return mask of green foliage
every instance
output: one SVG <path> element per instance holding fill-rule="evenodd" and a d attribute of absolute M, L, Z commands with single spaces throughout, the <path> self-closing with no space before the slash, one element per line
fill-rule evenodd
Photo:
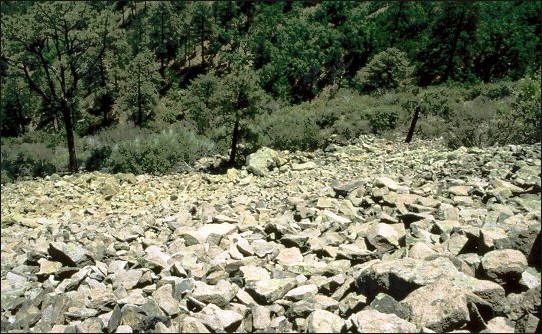
<path fill-rule="evenodd" d="M 235 153 L 238 139 L 243 139 L 242 135 L 248 133 L 249 128 L 256 115 L 262 112 L 265 107 L 267 99 L 266 95 L 258 85 L 258 75 L 248 67 L 232 64 L 230 72 L 220 77 L 213 73 L 199 76 L 191 82 L 190 86 L 181 93 L 181 100 L 184 105 L 187 118 L 195 124 L 199 134 L 205 134 L 223 147 L 219 142 L 229 141 L 231 149 Z"/>
<path fill-rule="evenodd" d="M 198 133 L 201 134 L 209 130 L 213 126 L 215 108 L 214 94 L 219 84 L 218 79 L 214 74 L 210 74 L 201 75 L 191 81 L 191 84 L 184 90 L 180 92 L 180 100 L 183 106 L 188 119 L 192 120 L 196 124 Z"/>
<path fill-rule="evenodd" d="M 442 92 L 438 89 L 430 90 L 431 94 L 422 93 L 425 97 L 422 103 L 425 113 L 419 123 L 418 132 L 422 138 L 442 137 L 450 147 L 455 148 L 462 146 L 484 146 L 540 142 L 540 122 L 541 112 L 540 95 L 541 95 L 539 82 L 529 78 L 525 78 L 515 83 L 505 82 L 501 83 L 477 85 L 466 90 L 456 90 L 450 89 Z M 442 96 L 431 104 L 429 97 Z M 445 92 L 450 92 L 446 97 Z M 471 100 L 471 96 L 477 96 Z"/>
<path fill-rule="evenodd" d="M 475 52 L 475 33 L 480 20 L 479 3 L 475 2 L 447 2 L 435 4 L 434 20 L 429 28 L 430 32 L 426 40 L 422 40 L 425 45 L 421 47 L 416 57 L 418 64 L 417 73 L 421 84 L 440 83 L 452 80 L 468 82 L 476 79 L 472 67 L 472 59 Z"/>
<path fill-rule="evenodd" d="M 511 110 L 508 110 L 499 114 L 500 131 L 506 136 L 501 142 L 511 141 L 515 143 L 539 143 L 541 139 L 541 98 L 540 73 L 534 79 L 528 78 L 521 79 L 518 83 L 512 94 Z"/>
<path fill-rule="evenodd" d="M 107 161 L 107 165 L 113 173 L 124 172 L 129 172 L 137 174 L 146 173 L 158 174 L 161 173 L 173 172 L 179 169 L 182 163 L 192 163 L 203 156 L 212 154 L 214 149 L 212 143 L 207 139 L 190 132 L 183 129 L 170 130 L 157 134 L 123 142 L 113 147 L 110 157 Z"/>
<path fill-rule="evenodd" d="M 324 143 L 324 139 L 320 133 L 320 128 L 317 123 L 316 115 L 307 109 L 293 107 L 295 108 L 286 108 L 272 114 L 259 121 L 257 126 L 260 139 L 262 145 L 278 149 L 287 150 L 312 150 L 321 147 Z"/>
<path fill-rule="evenodd" d="M 374 133 L 381 133 L 395 127 L 401 108 L 396 105 L 379 105 L 380 101 L 374 97 L 362 96 L 347 90 L 340 90 L 332 100 L 316 100 L 311 103 L 303 103 L 296 106 L 283 108 L 268 115 L 262 115 L 258 120 L 257 132 L 262 145 L 279 149 L 300 150 L 312 150 L 325 147 L 333 135 L 337 135 L 340 141 L 348 141 L 357 137 L 361 134 Z"/>
<path fill-rule="evenodd" d="M 131 61 L 128 65 L 125 80 L 122 85 L 122 92 L 114 107 L 117 113 L 126 115 L 132 119 L 136 125 L 143 126 L 153 115 L 154 107 L 158 99 L 158 86 L 159 82 L 158 65 L 154 59 L 154 56 L 147 50 L 141 50 Z"/>
<path fill-rule="evenodd" d="M 411 66 L 405 53 L 395 48 L 390 48 L 375 55 L 368 64 L 364 68 L 357 72 L 355 79 L 356 85 L 361 92 L 371 92 L 380 89 L 386 90 L 393 89 L 410 84 L 413 67 Z"/>
<path fill-rule="evenodd" d="M 25 177 L 42 177 L 46 175 L 51 174 L 59 170 L 66 170 L 66 165 L 54 165 L 58 162 L 55 156 L 55 151 L 42 143 L 23 143 L 21 144 L 3 144 L 2 151 L 1 168 L 3 172 L 7 177 L 7 180 L 12 180 L 22 176 Z"/>
<path fill-rule="evenodd" d="M 371 109 L 366 112 L 369 123 L 372 129 L 375 134 L 380 134 L 388 130 L 394 129 L 400 113 L 401 109 L 399 106 L 381 105 L 383 106 L 378 106 Z"/>
<path fill-rule="evenodd" d="M 108 146 L 105 146 L 92 149 L 89 156 L 85 162 L 85 170 L 90 171 L 100 170 L 106 166 L 106 161 L 110 156 L 112 152 L 112 148 Z"/>
<path fill-rule="evenodd" d="M 452 148 L 457 148 L 461 146 L 469 147 L 476 146 L 480 147 L 494 145 L 496 142 L 498 133 L 500 129 L 496 128 L 495 117 L 496 116 L 495 103 L 490 103 L 485 97 L 478 97 L 474 100 L 456 104 L 451 116 L 446 121 L 446 130 L 442 132 L 444 138 L 448 146 Z"/>
<path fill-rule="evenodd" d="M 275 97 L 282 98 L 295 103 L 314 98 L 320 90 L 323 82 L 330 83 L 340 75 L 341 54 L 339 40 L 339 35 L 337 31 L 315 20 L 309 10 L 298 16 L 279 17 L 276 12 L 274 17 L 260 17 L 255 20 L 261 20 L 262 24 L 256 26 L 251 36 L 250 44 L 254 53 L 265 53 L 261 56 L 256 56 L 257 63 L 263 63 L 261 69 L 261 85 Z M 269 20 L 277 20 L 276 24 L 270 25 Z"/>

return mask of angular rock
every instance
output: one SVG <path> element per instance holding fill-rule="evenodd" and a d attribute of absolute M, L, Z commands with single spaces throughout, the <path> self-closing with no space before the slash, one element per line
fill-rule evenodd
<path fill-rule="evenodd" d="M 284 264 L 290 264 L 299 262 L 303 262 L 303 257 L 300 252 L 299 248 L 293 247 L 291 248 L 285 248 L 279 251 L 279 253 L 276 259 L 279 263 Z"/>
<path fill-rule="evenodd" d="M 375 247 L 378 251 L 385 252 L 399 247 L 399 235 L 396 230 L 391 227 L 390 225 L 382 223 L 377 223 L 370 228 L 367 233 L 367 239 L 371 245 Z"/>
<path fill-rule="evenodd" d="M 68 266 L 73 266 L 75 267 L 87 261 L 93 260 L 90 253 L 84 248 L 74 243 L 54 242 L 50 242 L 48 251 L 53 260 L 60 262 Z"/>
<path fill-rule="evenodd" d="M 284 295 L 284 299 L 288 300 L 297 301 L 316 295 L 318 291 L 318 287 L 314 284 L 310 284 L 306 285 L 303 285 L 295 288 L 289 291 Z"/>
<path fill-rule="evenodd" d="M 180 312 L 180 308 L 177 300 L 173 296 L 173 289 L 171 284 L 165 284 L 156 290 L 152 295 L 156 302 L 165 313 L 170 316 L 174 316 Z"/>
<path fill-rule="evenodd" d="M 40 265 L 40 269 L 37 275 L 49 275 L 54 274 L 62 267 L 62 263 L 54 261 L 49 261 L 45 259 L 41 258 L 43 259 L 37 260 Z"/>
<path fill-rule="evenodd" d="M 263 330 L 267 328 L 271 325 L 271 313 L 270 309 L 264 306 L 257 305 L 253 307 L 252 307 L 251 311 L 252 315 L 252 324 L 254 328 L 254 329 L 258 329 Z"/>
<path fill-rule="evenodd" d="M 217 306 L 213 304 L 209 304 L 202 309 L 199 313 L 194 314 L 194 317 L 198 318 L 205 325 L 213 331 L 218 332 L 230 331 L 234 331 L 240 324 L 243 319 L 242 315 L 236 312 L 228 310 L 223 310 Z"/>
<path fill-rule="evenodd" d="M 242 272 L 245 282 L 262 280 L 266 280 L 271 278 L 269 272 L 265 269 L 264 268 L 252 265 L 248 265 L 250 266 L 242 266 L 238 269 Z"/>
<path fill-rule="evenodd" d="M 316 310 L 310 314 L 307 320 L 307 328 L 309 332 L 314 333 L 340 333 L 345 325 L 345 321 L 340 317 L 328 311 L 322 310 Z"/>
<path fill-rule="evenodd" d="M 184 318 L 180 325 L 181 329 L 180 331 L 183 333 L 210 333 L 210 332 L 207 328 L 199 319 L 189 316 L 188 316 Z"/>
<path fill-rule="evenodd" d="M 266 147 L 262 147 L 257 151 L 247 156 L 246 161 L 247 170 L 252 173 L 259 176 L 264 176 L 268 174 L 270 169 L 271 168 L 279 164 L 279 154 L 278 152 Z"/>
<path fill-rule="evenodd" d="M 350 316 L 349 321 L 354 327 L 356 332 L 365 333 L 413 333 L 417 332 L 415 325 L 407 321 L 400 318 L 394 314 L 390 314 L 382 313 L 376 310 L 364 310 Z"/>
<path fill-rule="evenodd" d="M 519 282 L 522 273 L 527 266 L 527 259 L 520 251 L 509 249 L 505 249 L 503 250 L 496 250 L 486 253 L 481 260 L 481 267 L 487 277 L 492 280 L 500 284 Z"/>
<path fill-rule="evenodd" d="M 282 279 L 275 279 L 261 280 L 252 282 L 247 286 L 247 290 L 253 294 L 254 298 L 258 301 L 268 304 L 273 302 L 283 297 L 289 290 L 293 289 L 296 285 L 295 279 L 291 278 L 284 278 Z"/>
<path fill-rule="evenodd" d="M 297 171 L 309 170 L 314 169 L 318 167 L 315 162 L 310 161 L 312 162 L 301 163 L 303 164 L 298 164 L 296 163 L 292 164 L 292 170 Z"/>
<path fill-rule="evenodd" d="M 487 326 L 483 333 L 513 333 L 515 332 L 514 327 L 510 321 L 503 317 L 496 317 L 487 322 Z"/>
<path fill-rule="evenodd" d="M 382 313 L 395 314 L 399 317 L 406 320 L 409 319 L 411 311 L 410 311 L 409 307 L 404 304 L 397 301 L 392 297 L 384 293 L 378 293 L 370 304 L 370 308 L 374 309 Z"/>
<path fill-rule="evenodd" d="M 471 320 L 467 303 L 467 297 L 463 290 L 456 287 L 447 280 L 440 280 L 418 289 L 409 294 L 402 302 L 410 307 L 412 316 L 411 321 L 416 324 L 440 332 L 446 332 L 454 329 L 458 329 Z"/>
<path fill-rule="evenodd" d="M 459 272 L 450 260 L 442 257 L 430 260 L 421 260 L 408 258 L 386 261 L 375 260 L 365 268 L 359 272 L 356 282 L 359 292 L 367 296 L 374 296 L 379 292 L 383 292 L 391 295 L 400 300 L 417 288 L 434 282 L 442 278 L 452 279 L 457 276 Z"/>
<path fill-rule="evenodd" d="M 201 302 L 206 303 L 215 304 L 216 306 L 223 307 L 227 306 L 237 293 L 238 287 L 230 282 L 225 280 L 220 280 L 217 285 L 208 285 L 203 282 L 197 281 L 194 284 L 194 288 L 192 292 L 192 296 Z"/>

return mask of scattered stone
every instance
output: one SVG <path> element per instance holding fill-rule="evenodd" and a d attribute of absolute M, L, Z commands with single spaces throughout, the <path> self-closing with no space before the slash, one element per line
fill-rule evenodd
<path fill-rule="evenodd" d="M 307 320 L 307 328 L 309 332 L 314 333 L 337 333 L 341 332 L 346 322 L 340 317 L 328 311 L 322 310 L 316 310 L 310 314 Z"/>
<path fill-rule="evenodd" d="M 53 274 L 54 274 L 62 267 L 62 263 L 54 261 L 49 261 L 45 259 L 41 258 L 43 259 L 37 260 L 40 265 L 40 269 L 37 275 L 41 275 L 46 276 Z"/>
<path fill-rule="evenodd" d="M 173 289 L 171 284 L 165 284 L 156 290 L 152 295 L 155 300 L 160 307 L 166 314 L 170 316 L 174 316 L 180 312 L 180 308 L 177 300 L 173 296 Z"/>
<path fill-rule="evenodd" d="M 506 318 L 502 317 L 497 317 L 492 319 L 487 322 L 486 329 L 481 332 L 486 333 L 515 333 L 514 328 L 512 325 Z"/>
<path fill-rule="evenodd" d="M 1 186 L 2 226 L 1 265 L 2 332 L 339 332 L 511 332 L 535 332 L 540 329 L 540 145 L 524 145 L 450 150 L 440 143 L 421 140 L 412 145 L 362 135 L 349 145 L 310 152 L 275 151 L 264 148 L 247 160 L 247 168 L 231 169 L 224 175 L 205 173 L 221 169 L 227 157 L 216 156 L 200 159 L 200 167 L 178 174 L 155 176 L 94 172 L 19 181 Z"/>
<path fill-rule="evenodd" d="M 284 264 L 290 264 L 299 262 L 303 262 L 303 257 L 300 252 L 299 248 L 291 247 L 293 248 L 285 248 L 279 251 L 279 253 L 276 259 L 279 263 Z"/>
<path fill-rule="evenodd" d="M 295 279 L 291 278 L 284 278 L 282 279 L 271 279 L 255 281 L 248 285 L 248 290 L 254 293 L 254 298 L 268 304 L 273 302 L 281 298 L 289 291 L 295 287 L 296 283 Z"/>
<path fill-rule="evenodd" d="M 247 156 L 246 160 L 247 170 L 252 173 L 259 176 L 264 176 L 268 174 L 270 169 L 275 166 L 279 165 L 279 156 L 278 152 L 266 147 L 262 147 L 258 151 Z"/>
<path fill-rule="evenodd" d="M 74 243 L 54 242 L 50 242 L 48 252 L 53 259 L 64 264 L 68 266 L 77 266 L 88 260 L 92 260 L 91 259 L 90 255 L 86 249 Z"/>
<path fill-rule="evenodd" d="M 305 299 L 309 297 L 313 297 L 318 291 L 318 287 L 314 284 L 309 284 L 307 285 L 303 285 L 288 291 L 284 297 L 284 299 L 288 300 L 297 301 Z"/>
<path fill-rule="evenodd" d="M 292 163 L 292 170 L 297 171 L 309 170 L 314 169 L 318 167 L 314 162 L 305 162 L 307 163 L 298 164 L 294 163 L 293 165 Z"/>
<path fill-rule="evenodd" d="M 263 306 L 257 305 L 251 308 L 252 315 L 252 324 L 255 329 L 258 329 L 263 330 L 267 328 L 271 325 L 271 312 L 269 308 Z"/>
<path fill-rule="evenodd" d="M 496 250 L 488 252 L 482 257 L 481 266 L 486 276 L 490 279 L 500 284 L 518 282 L 521 277 L 521 275 L 527 266 L 527 260 L 524 254 L 519 251 L 510 249 L 506 249 L 502 250 Z"/>
<path fill-rule="evenodd" d="M 397 301 L 392 297 L 384 293 L 378 293 L 370 304 L 370 307 L 382 313 L 392 314 L 392 313 L 398 316 L 403 319 L 408 319 L 410 316 L 410 308 L 404 304 Z"/>
<path fill-rule="evenodd" d="M 227 306 L 230 301 L 234 298 L 237 293 L 237 286 L 225 280 L 221 280 L 215 285 L 208 285 L 204 282 L 196 281 L 194 284 L 194 288 L 192 292 L 192 296 L 201 302 L 206 303 L 211 303 L 221 307 Z"/>
<path fill-rule="evenodd" d="M 209 304 L 202 309 L 201 312 L 195 314 L 194 316 L 201 320 L 201 322 L 211 330 L 216 332 L 233 331 L 238 327 L 243 319 L 242 315 L 236 312 L 228 310 L 223 310 L 217 306 L 213 304 Z"/>
<path fill-rule="evenodd" d="M 416 333 L 416 326 L 409 322 L 400 318 L 394 314 L 390 314 L 382 313 L 376 310 L 364 310 L 350 316 L 349 320 L 354 327 L 356 332 L 369 333 Z"/>
<path fill-rule="evenodd" d="M 417 325 L 429 328 L 437 332 L 446 332 L 458 328 L 467 323 L 470 319 L 469 310 L 467 304 L 467 297 L 463 290 L 456 287 L 447 280 L 440 280 L 431 284 L 419 288 L 408 295 L 402 302 L 411 309 L 411 321 Z"/>
<path fill-rule="evenodd" d="M 382 223 L 377 223 L 371 227 L 367 233 L 367 238 L 370 244 L 374 246 L 378 251 L 385 252 L 399 247 L 399 235 L 396 230 L 391 227 L 390 225 Z"/>

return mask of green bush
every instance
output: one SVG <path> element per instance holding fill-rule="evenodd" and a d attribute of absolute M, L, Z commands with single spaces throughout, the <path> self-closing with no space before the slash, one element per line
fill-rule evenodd
<path fill-rule="evenodd" d="M 85 160 L 85 170 L 90 171 L 100 170 L 106 166 L 106 161 L 110 156 L 112 152 L 111 147 L 107 146 L 100 147 L 94 148 L 90 151 L 89 157 Z"/>
<path fill-rule="evenodd" d="M 448 119 L 452 113 L 454 105 L 458 103 L 462 103 L 464 101 L 465 91 L 458 87 L 451 87 L 442 86 L 438 87 L 431 87 L 420 93 L 420 101 L 423 113 L 427 114 L 436 115 Z"/>
<path fill-rule="evenodd" d="M 48 175 L 65 168 L 58 160 L 54 150 L 48 147 L 43 143 L 23 143 L 21 144 L 7 144 L 2 146 L 1 157 L 1 169 L 9 179 L 16 179 L 20 177 L 41 177 Z"/>
<path fill-rule="evenodd" d="M 129 140 L 113 146 L 111 154 L 107 161 L 107 165 L 113 173 L 124 172 L 130 172 L 136 174 L 146 173 L 157 174 L 170 172 L 174 172 L 179 163 L 184 162 L 189 164 L 206 155 L 214 153 L 214 144 L 207 139 L 201 136 L 196 135 L 189 131 L 184 131 L 177 129 L 170 129 L 167 131 L 163 131 L 159 134 L 155 134 Z"/>
<path fill-rule="evenodd" d="M 503 81 L 503 82 L 492 83 L 482 84 L 473 87 L 466 92 L 465 97 L 468 100 L 472 100 L 478 96 L 482 96 L 486 97 L 490 99 L 502 99 L 511 96 L 515 87 L 513 83 Z"/>
<path fill-rule="evenodd" d="M 472 101 L 468 101 L 456 104 L 451 116 L 443 121 L 446 125 L 447 130 L 443 132 L 444 139 L 449 147 L 453 148 L 457 148 L 461 146 L 470 147 L 475 146 L 480 147 L 494 145 L 497 141 L 499 134 L 502 129 L 495 127 L 497 111 L 495 103 L 491 103 L 488 99 L 480 96 Z"/>
<path fill-rule="evenodd" d="M 388 105 L 384 105 L 371 108 L 366 113 L 369 123 L 372 128 L 373 133 L 377 134 L 381 134 L 385 131 L 391 130 L 395 128 L 401 110 L 399 106 Z"/>
<path fill-rule="evenodd" d="M 341 139 L 348 140 L 358 137 L 363 134 L 370 134 L 373 130 L 369 120 L 365 119 L 365 115 L 359 112 L 355 112 L 341 116 L 333 125 L 329 130 L 329 134 L 335 134 L 339 135 Z M 327 135 L 324 137 L 328 137 Z"/>
<path fill-rule="evenodd" d="M 320 134 L 320 128 L 317 123 L 317 119 L 314 114 L 309 110 L 298 108 L 285 108 L 267 116 L 259 117 L 257 124 L 261 145 L 283 150 L 311 150 L 322 146 L 324 141 Z"/>
<path fill-rule="evenodd" d="M 538 75 L 538 79 L 525 78 L 518 81 L 513 89 L 509 108 L 499 111 L 499 123 L 498 125 L 502 132 L 503 137 L 501 138 L 500 143 L 532 143 L 530 144 L 539 143 L 541 139 L 541 89 Z"/>
<path fill-rule="evenodd" d="M 1 169 L 0 172 L 0 182 L 2 185 L 10 183 L 14 182 L 13 177 L 7 170 Z"/>
<path fill-rule="evenodd" d="M 354 80 L 356 87 L 362 92 L 372 92 L 379 89 L 393 89 L 411 84 L 413 69 L 406 54 L 396 48 L 391 47 L 375 55 L 364 68 L 360 69 L 356 74 Z"/>

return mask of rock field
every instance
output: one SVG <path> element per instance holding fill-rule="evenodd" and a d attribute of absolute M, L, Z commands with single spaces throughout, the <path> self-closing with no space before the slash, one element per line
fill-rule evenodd
<path fill-rule="evenodd" d="M 363 135 L 350 146 L 331 146 L 311 153 L 261 150 L 248 157 L 246 167 L 218 175 L 197 171 L 166 176 L 90 173 L 22 181 L 1 188 L 1 332 L 94 332 L 117 333 L 142 332 L 479 332 L 540 332 L 540 252 L 541 210 L 540 145 L 449 150 L 438 142 L 416 141 L 408 145 Z"/>

